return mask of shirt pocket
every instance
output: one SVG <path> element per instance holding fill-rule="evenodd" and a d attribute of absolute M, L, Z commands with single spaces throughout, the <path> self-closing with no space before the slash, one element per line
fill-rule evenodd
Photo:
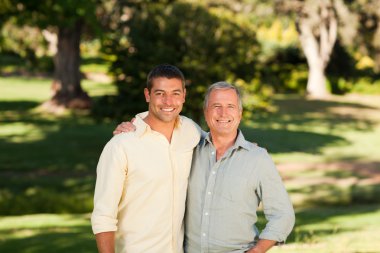
<path fill-rule="evenodd" d="M 248 195 L 248 178 L 245 177 L 240 175 L 227 175 L 225 176 L 224 176 L 222 181 L 222 185 L 219 185 L 220 190 L 221 194 L 221 197 L 231 203 L 240 203 L 245 201 Z"/>

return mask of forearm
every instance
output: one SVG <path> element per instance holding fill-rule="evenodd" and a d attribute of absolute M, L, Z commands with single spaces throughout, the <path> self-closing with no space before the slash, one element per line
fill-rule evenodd
<path fill-rule="evenodd" d="M 115 234 L 112 230 L 112 232 L 104 232 L 96 234 L 96 239 L 98 250 L 99 253 L 114 253 L 115 251 L 115 246 L 114 248 L 115 240 Z"/>
<path fill-rule="evenodd" d="M 248 251 L 246 252 L 249 253 L 264 253 L 266 252 L 272 247 L 276 244 L 276 241 L 263 239 L 260 239 L 256 245 Z"/>

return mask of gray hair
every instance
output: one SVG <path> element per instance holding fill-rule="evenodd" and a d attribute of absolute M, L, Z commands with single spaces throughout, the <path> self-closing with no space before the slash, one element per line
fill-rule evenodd
<path fill-rule="evenodd" d="M 215 83 L 210 86 L 209 87 L 207 91 L 204 99 L 204 103 L 203 108 L 206 109 L 208 105 L 209 97 L 212 91 L 214 90 L 227 89 L 231 89 L 235 91 L 238 97 L 239 108 L 242 112 L 243 107 L 242 104 L 242 99 L 241 94 L 238 88 L 224 81 L 220 81 Z"/>

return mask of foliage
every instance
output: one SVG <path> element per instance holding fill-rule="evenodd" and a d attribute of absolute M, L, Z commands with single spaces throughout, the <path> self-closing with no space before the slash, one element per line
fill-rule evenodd
<path fill-rule="evenodd" d="M 3 41 L 0 44 L 0 51 L 9 51 L 14 52 L 27 59 L 39 57 L 47 55 L 46 48 L 47 42 L 43 37 L 41 32 L 45 29 L 57 34 L 59 27 L 72 27 L 79 20 L 85 23 L 88 27 L 87 31 L 91 30 L 99 33 L 99 22 L 96 13 L 96 8 L 101 5 L 99 0 L 85 1 L 45 1 L 44 4 L 40 4 L 40 1 L 30 1 L 18 0 L 12 2 L 12 5 L 7 4 L 8 1 L 4 1 L 0 5 L 3 9 L 3 14 L 4 22 L 1 36 Z"/>
<path fill-rule="evenodd" d="M 258 92 L 263 85 L 259 82 L 254 82 L 256 57 L 259 49 L 254 28 L 245 16 L 217 7 L 208 8 L 200 3 L 190 3 L 186 1 L 176 1 L 168 5 L 162 2 L 148 3 L 143 1 L 132 6 L 120 6 L 114 9 L 121 12 L 113 15 L 123 17 L 129 14 L 130 18 L 124 22 L 117 23 L 118 27 L 111 32 L 105 42 L 105 52 L 114 55 L 116 59 L 112 62 L 111 73 L 115 76 L 120 96 L 114 97 L 106 97 L 95 111 L 96 115 L 102 114 L 107 117 L 128 118 L 140 111 L 146 110 L 143 94 L 147 73 L 154 66 L 161 63 L 168 63 L 178 66 L 185 74 L 187 81 L 188 98 L 184 112 L 199 121 L 202 114 L 201 106 L 204 93 L 208 85 L 221 80 L 244 82 L 242 86 L 247 92 L 251 91 Z M 266 99 L 260 95 L 260 99 Z"/>
<path fill-rule="evenodd" d="M 5 58 L 8 54 L 8 57 L 12 55 L 16 58 L 18 57 L 22 59 L 20 66 L 21 70 L 23 65 L 24 67 L 31 71 L 36 71 L 53 72 L 53 60 L 49 57 L 47 57 L 47 44 L 38 28 L 25 25 L 21 27 L 17 27 L 15 23 L 15 19 L 11 17 L 3 26 L 0 36 L 3 38 L 2 43 L 0 43 L 0 52 Z"/>

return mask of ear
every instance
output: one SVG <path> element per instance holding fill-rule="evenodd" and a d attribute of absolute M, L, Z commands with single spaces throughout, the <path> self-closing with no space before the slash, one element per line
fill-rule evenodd
<path fill-rule="evenodd" d="M 186 88 L 184 88 L 184 103 L 186 100 Z"/>
<path fill-rule="evenodd" d="M 149 90 L 146 88 L 144 88 L 144 93 L 146 101 L 148 104 L 150 101 L 150 97 Z"/>

